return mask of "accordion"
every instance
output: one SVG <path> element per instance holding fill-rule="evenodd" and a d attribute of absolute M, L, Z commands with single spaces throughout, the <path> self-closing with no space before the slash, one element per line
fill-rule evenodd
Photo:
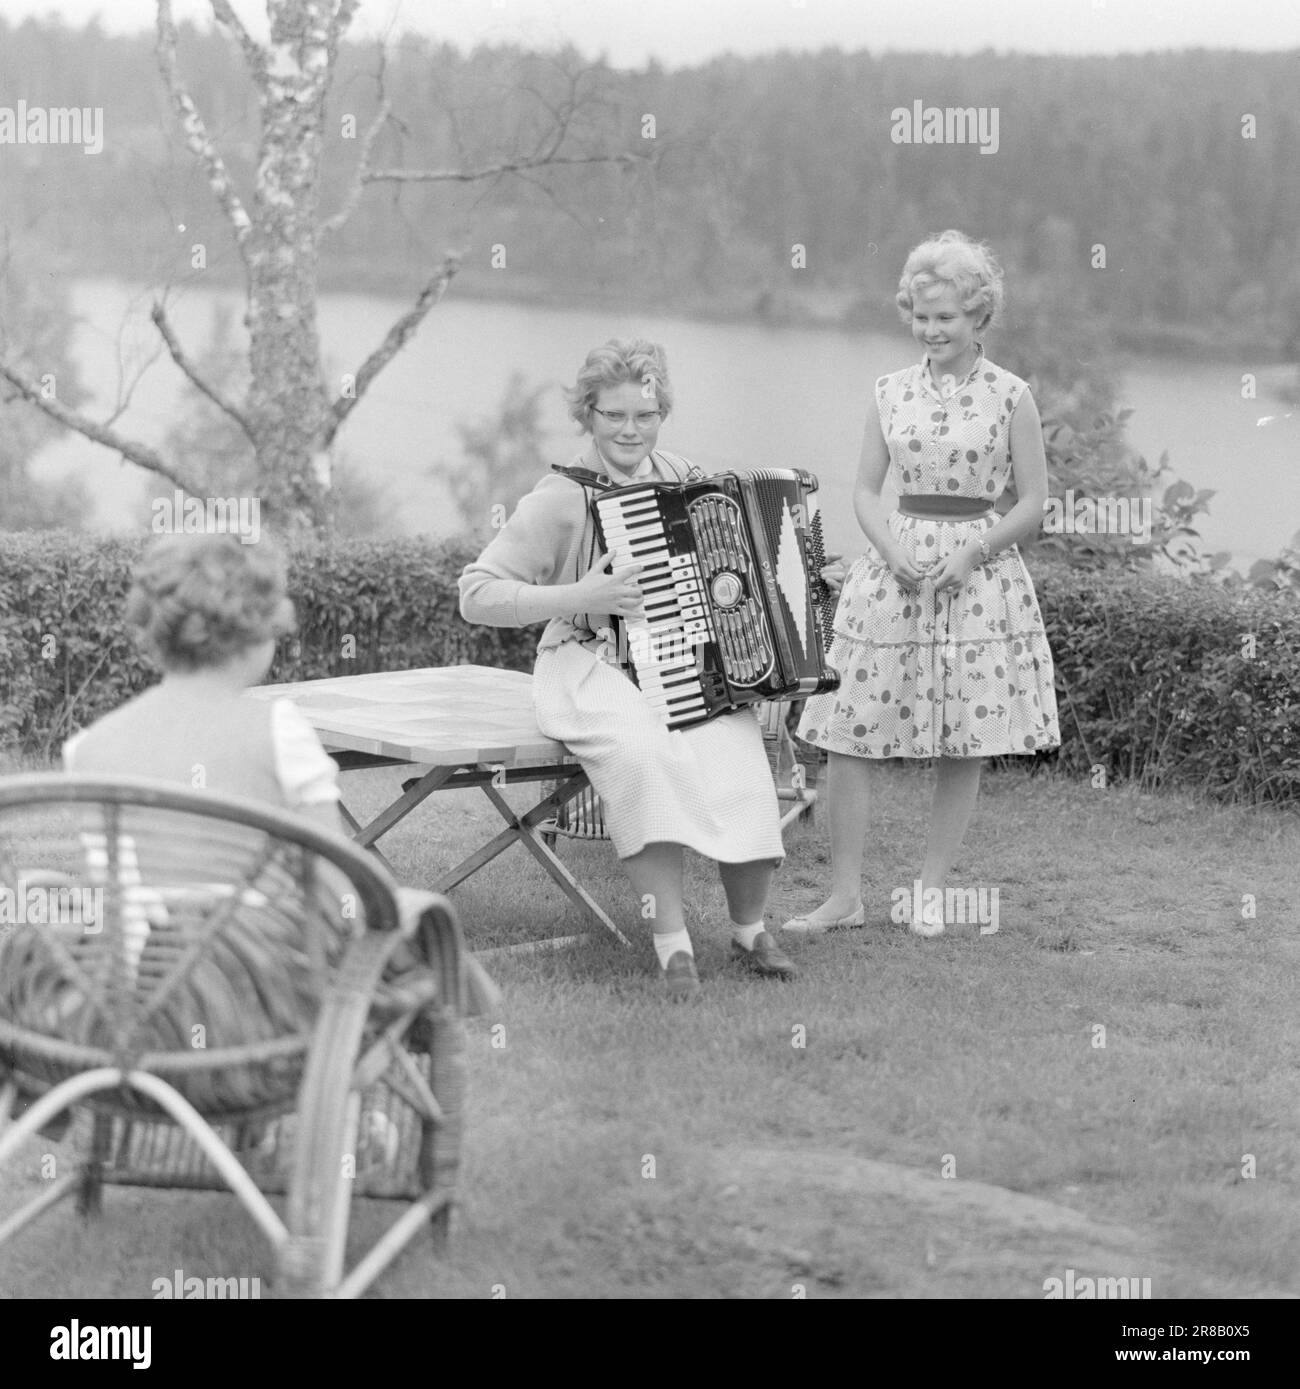
<path fill-rule="evenodd" d="M 600 545 L 612 556 L 614 569 L 637 563 L 644 615 L 621 623 L 619 660 L 670 729 L 687 727 L 755 702 L 827 692 L 838 688 L 839 674 L 826 664 L 823 625 L 834 602 L 819 574 L 823 556 L 820 522 L 813 499 L 818 479 L 806 470 L 764 470 L 744 474 L 722 473 L 694 481 L 622 485 L 596 494 L 591 504 Z"/>

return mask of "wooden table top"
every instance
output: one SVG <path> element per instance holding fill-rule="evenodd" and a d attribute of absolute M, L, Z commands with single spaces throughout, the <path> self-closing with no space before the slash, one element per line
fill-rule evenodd
<path fill-rule="evenodd" d="M 359 752 L 437 766 L 462 766 L 484 763 L 513 767 L 574 760 L 563 744 L 543 736 L 537 728 L 531 700 L 531 675 L 475 665 L 367 674 L 254 687 L 248 692 L 258 698 L 291 700 L 316 730 L 327 750 Z"/>

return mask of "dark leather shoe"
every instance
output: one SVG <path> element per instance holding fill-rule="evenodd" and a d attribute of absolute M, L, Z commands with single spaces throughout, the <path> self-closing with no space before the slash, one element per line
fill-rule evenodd
<path fill-rule="evenodd" d="M 662 971 L 667 997 L 674 1002 L 685 1002 L 697 995 L 700 988 L 694 957 L 685 951 L 679 951 L 671 955 L 666 966 Z"/>
<path fill-rule="evenodd" d="M 732 946 L 732 958 L 741 960 L 751 969 L 761 975 L 791 980 L 798 974 L 795 966 L 779 948 L 769 933 L 763 931 L 757 936 L 751 949 L 747 949 L 733 939 Z"/>

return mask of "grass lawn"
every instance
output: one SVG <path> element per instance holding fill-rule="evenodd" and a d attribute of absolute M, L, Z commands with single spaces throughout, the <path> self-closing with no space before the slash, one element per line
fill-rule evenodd
<path fill-rule="evenodd" d="M 712 866 L 691 858 L 688 900 L 704 992 L 695 1005 L 674 1009 L 661 998 L 651 945 L 607 844 L 566 843 L 560 852 L 636 943 L 630 952 L 606 936 L 569 951 L 493 957 L 490 968 L 507 993 L 502 1031 L 470 1025 L 471 1096 L 460 1220 L 452 1258 L 441 1263 L 418 1241 L 370 1295 L 506 1297 L 1040 1297 L 1049 1276 L 1149 1277 L 1154 1297 L 1300 1294 L 1300 1030 L 1295 1005 L 1300 956 L 1300 827 L 1294 814 L 1214 807 L 1184 795 L 1145 796 L 1015 772 L 988 774 L 956 879 L 999 890 L 1000 932 L 982 938 L 972 925 L 927 942 L 888 924 L 889 894 L 918 871 L 932 785 L 925 768 L 898 766 L 883 779 L 864 888 L 869 926 L 792 947 L 802 975 L 790 985 L 752 979 L 728 962 L 725 903 Z M 86 1227 L 65 1204 L 0 1249 L 0 1295 L 146 1297 L 158 1276 L 271 1276 L 267 1248 L 229 1197 L 107 1191 L 105 1217 Z M 475 949 L 587 929 L 585 922 L 518 847 L 454 893 Z M 383 841 L 401 876 L 420 883 L 496 832 L 500 818 L 477 792 L 437 796 Z M 828 876 L 825 818 L 790 832 L 768 915 L 771 926 L 817 903 Z M 0 1184 L 0 1216 L 38 1189 L 41 1154 L 72 1155 L 41 1140 L 11 1164 Z M 362 814 L 390 800 L 397 772 L 345 777 L 349 805 Z M 373 1237 L 389 1211 L 368 1202 L 355 1208 L 353 1233 Z"/>

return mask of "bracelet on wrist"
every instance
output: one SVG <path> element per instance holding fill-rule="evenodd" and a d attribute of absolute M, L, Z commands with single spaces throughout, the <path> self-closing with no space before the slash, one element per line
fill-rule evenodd
<path fill-rule="evenodd" d="M 984 538 L 980 537 L 977 541 L 978 546 L 981 553 L 983 563 L 988 564 L 991 559 L 991 553 L 986 541 Z"/>

